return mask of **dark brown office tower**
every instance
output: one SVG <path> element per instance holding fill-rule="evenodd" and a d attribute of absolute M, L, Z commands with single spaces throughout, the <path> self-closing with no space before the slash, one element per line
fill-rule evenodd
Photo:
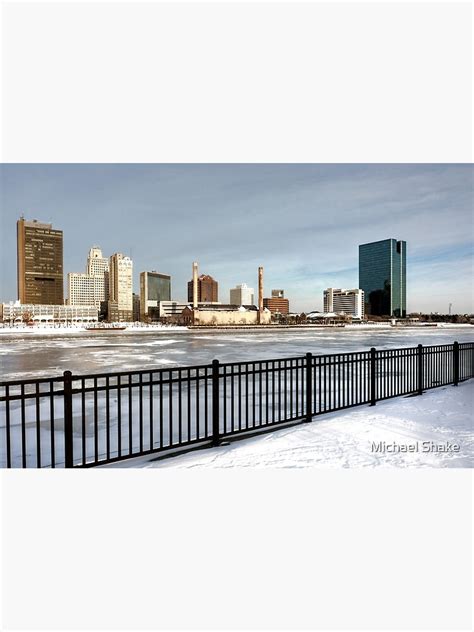
<path fill-rule="evenodd" d="M 210 303 L 218 301 L 218 284 L 210 275 L 200 275 L 197 281 L 198 291 L 198 295 L 197 299 L 199 303 Z M 188 300 L 191 304 L 193 300 L 193 281 L 188 281 Z"/>
<path fill-rule="evenodd" d="M 41 304 L 58 305 L 64 303 L 63 282 L 63 232 L 52 228 L 51 224 L 42 223 L 36 220 L 28 221 L 22 217 L 17 222 L 17 263 L 18 297 L 22 304 Z"/>

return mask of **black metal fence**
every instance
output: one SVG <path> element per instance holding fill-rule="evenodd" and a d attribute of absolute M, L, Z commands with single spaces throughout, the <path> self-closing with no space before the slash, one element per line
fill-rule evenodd
<path fill-rule="evenodd" d="M 221 363 L 215 359 L 210 365 L 91 375 L 73 375 L 67 370 L 62 377 L 0 382 L 0 466 L 5 467 L 60 467 L 93 466 L 153 453 L 179 451 L 198 445 L 218 445 L 223 439 L 276 428 L 286 423 L 312 420 L 314 416 L 402 395 L 420 394 L 425 390 L 462 381 L 474 377 L 474 343 L 454 344 L 359 352 L 287 358 L 247 362 Z"/>

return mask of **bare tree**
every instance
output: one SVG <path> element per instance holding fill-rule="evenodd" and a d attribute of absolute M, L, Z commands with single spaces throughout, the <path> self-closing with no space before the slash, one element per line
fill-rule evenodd
<path fill-rule="evenodd" d="M 32 313 L 29 311 L 25 311 L 22 315 L 22 322 L 26 324 L 28 324 L 31 320 L 32 322 Z"/>

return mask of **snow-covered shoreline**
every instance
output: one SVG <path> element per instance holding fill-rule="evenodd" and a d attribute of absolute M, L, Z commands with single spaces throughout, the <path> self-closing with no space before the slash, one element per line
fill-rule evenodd
<path fill-rule="evenodd" d="M 421 396 L 397 398 L 380 402 L 374 407 L 364 406 L 322 415 L 313 419 L 312 423 L 289 427 L 256 437 L 237 441 L 215 448 L 209 448 L 158 461 L 154 455 L 117 463 L 112 467 L 179 468 L 320 468 L 395 467 L 474 467 L 473 413 L 474 399 L 474 379 L 455 386 L 440 387 L 426 392 Z"/>

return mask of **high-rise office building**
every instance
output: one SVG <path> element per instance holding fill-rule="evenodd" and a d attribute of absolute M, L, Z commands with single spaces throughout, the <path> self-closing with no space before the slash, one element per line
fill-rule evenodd
<path fill-rule="evenodd" d="M 86 266 L 86 273 L 68 273 L 68 305 L 92 305 L 96 307 L 100 310 L 105 307 L 105 303 L 108 299 L 109 289 L 109 262 L 108 258 L 103 257 L 101 249 L 94 245 L 89 251 Z"/>
<path fill-rule="evenodd" d="M 284 297 L 284 289 L 273 289 L 271 292 L 271 298 L 263 298 L 263 306 L 268 309 L 274 314 L 288 315 L 289 311 L 289 300 Z"/>
<path fill-rule="evenodd" d="M 108 321 L 131 321 L 133 317 L 133 262 L 129 257 L 119 253 L 115 253 L 110 257 L 109 264 L 109 286 Z"/>
<path fill-rule="evenodd" d="M 141 320 L 140 315 L 141 317 L 141 312 L 140 303 L 141 303 L 139 294 L 133 293 L 133 322 L 137 322 Z"/>
<path fill-rule="evenodd" d="M 237 305 L 254 305 L 254 289 L 249 287 L 244 283 L 243 283 L 230 290 L 230 304 Z"/>
<path fill-rule="evenodd" d="M 171 301 L 171 276 L 154 271 L 150 272 L 140 272 L 140 311 L 142 319 L 148 317 L 156 321 L 160 317 L 159 304 L 162 301 Z"/>
<path fill-rule="evenodd" d="M 109 258 L 103 257 L 101 249 L 97 246 L 93 246 L 89 251 L 87 259 L 86 272 L 87 274 L 97 276 L 104 276 L 108 273 L 109 269 Z"/>
<path fill-rule="evenodd" d="M 393 239 L 388 239 L 365 244 L 359 246 L 359 287 L 364 291 L 365 299 L 365 311 L 367 315 L 406 317 L 406 242 Z"/>
<path fill-rule="evenodd" d="M 364 292 L 360 289 L 341 289 L 329 288 L 324 291 L 323 299 L 324 305 L 324 312 L 329 313 L 344 314 L 349 315 L 357 319 L 363 319 L 365 306 L 364 303 Z"/>
<path fill-rule="evenodd" d="M 68 296 L 67 303 L 70 305 L 94 305 L 100 308 L 100 300 L 96 300 L 96 293 L 100 293 L 100 288 L 96 287 L 100 282 L 100 278 L 83 273 L 68 273 Z M 102 296 L 103 294 L 103 277 L 102 279 Z"/>
<path fill-rule="evenodd" d="M 200 303 L 213 303 L 218 302 L 218 283 L 210 275 L 200 275 L 197 280 L 197 301 Z M 188 282 L 188 300 L 191 304 L 193 300 L 193 282 L 192 280 Z"/>
<path fill-rule="evenodd" d="M 58 305 L 64 303 L 63 277 L 63 234 L 61 230 L 53 229 L 51 224 L 40 222 L 36 220 L 28 221 L 21 217 L 17 222 L 17 268 L 18 298 L 22 304 L 41 304 Z"/>

